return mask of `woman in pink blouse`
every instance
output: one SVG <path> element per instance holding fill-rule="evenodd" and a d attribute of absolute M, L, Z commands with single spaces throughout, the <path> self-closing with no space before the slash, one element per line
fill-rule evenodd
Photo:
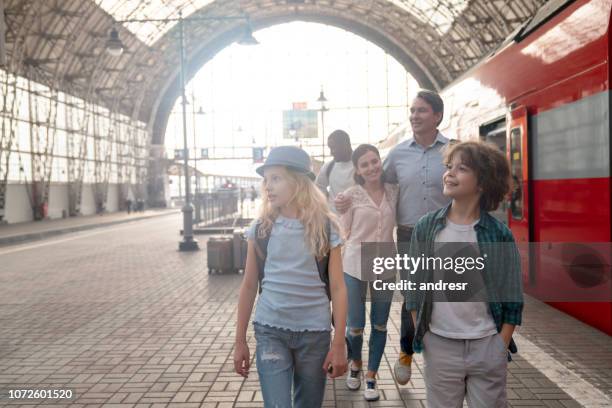
<path fill-rule="evenodd" d="M 354 178 L 357 184 L 345 191 L 342 195 L 351 197 L 351 206 L 341 217 L 341 224 L 346 240 L 342 252 L 344 274 L 348 295 L 347 337 L 349 348 L 350 369 L 346 381 L 347 387 L 351 390 L 357 390 L 361 386 L 362 352 L 363 336 L 365 324 L 365 306 L 368 288 L 370 292 L 371 304 L 370 311 L 371 331 L 369 339 L 369 355 L 364 394 L 365 400 L 372 401 L 379 399 L 379 392 L 376 385 L 376 376 L 385 347 L 387 336 L 386 326 L 388 319 L 393 293 L 388 291 L 375 290 L 373 284 L 374 280 L 395 281 L 395 271 L 388 271 L 376 276 L 371 270 L 361 272 L 361 242 L 387 242 L 390 247 L 393 242 L 393 232 L 396 218 L 397 186 L 385 183 L 380 155 L 376 147 L 368 144 L 362 144 L 352 153 L 352 161 L 355 168 Z"/>

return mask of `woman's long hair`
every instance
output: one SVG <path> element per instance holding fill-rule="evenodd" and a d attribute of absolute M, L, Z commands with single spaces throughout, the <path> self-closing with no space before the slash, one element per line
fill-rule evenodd
<path fill-rule="evenodd" d="M 293 192 L 288 204 L 294 206 L 298 211 L 297 217 L 305 229 L 305 241 L 308 247 L 315 256 L 320 257 L 325 255 L 330 251 L 329 239 L 326 232 L 326 227 L 328 220 L 332 229 L 340 231 L 336 215 L 330 210 L 325 196 L 307 175 L 293 171 L 289 168 L 285 168 Z M 261 224 L 259 231 L 261 239 L 269 234 L 272 228 L 274 221 L 279 216 L 279 209 L 272 206 L 269 201 L 264 180 L 261 187 L 262 204 L 260 209 L 259 220 Z"/>

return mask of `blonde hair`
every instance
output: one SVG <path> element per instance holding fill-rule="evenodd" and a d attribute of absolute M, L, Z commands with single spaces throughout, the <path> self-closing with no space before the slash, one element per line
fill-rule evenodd
<path fill-rule="evenodd" d="M 289 168 L 284 167 L 293 191 L 292 195 L 287 205 L 295 206 L 297 210 L 297 217 L 305 229 L 305 241 L 308 247 L 315 256 L 320 257 L 326 255 L 330 249 L 329 238 L 326 231 L 328 220 L 330 223 L 330 227 L 340 231 L 336 215 L 329 208 L 326 197 L 306 174 L 293 171 Z M 263 238 L 270 233 L 275 219 L 279 216 L 279 209 L 272 206 L 269 201 L 266 190 L 264 180 L 261 186 L 262 203 L 260 208 L 259 221 L 261 225 L 259 229 L 259 237 Z"/>

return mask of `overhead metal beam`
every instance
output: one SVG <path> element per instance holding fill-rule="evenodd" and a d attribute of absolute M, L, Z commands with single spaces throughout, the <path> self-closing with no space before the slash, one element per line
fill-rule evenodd
<path fill-rule="evenodd" d="M 27 66 L 38 67 L 43 66 L 41 65 L 56 63 L 59 61 L 57 58 L 41 58 L 27 57 L 23 59 L 23 64 Z"/>
<path fill-rule="evenodd" d="M 5 17 L 4 10 L 5 12 L 4 5 L 4 0 L 0 0 L 0 66 L 6 66 L 6 47 L 5 36 L 6 26 Z"/>
<path fill-rule="evenodd" d="M 69 36 L 65 34 L 61 34 L 44 32 L 33 32 L 28 34 L 30 35 L 28 36 L 34 36 L 39 37 L 45 40 L 50 41 L 64 40 L 65 41 L 69 39 Z"/>
<path fill-rule="evenodd" d="M 4 0 L 0 0 L 0 67 L 6 66 L 6 38 L 4 37 L 4 33 L 6 30 L 6 21 L 4 15 Z"/>
<path fill-rule="evenodd" d="M 77 11 L 73 10 L 69 10 L 61 8 L 59 5 L 57 5 L 51 8 L 50 7 L 49 13 L 51 13 L 59 15 L 63 17 L 77 18 L 81 18 L 85 16 L 86 15 L 82 12 Z"/>

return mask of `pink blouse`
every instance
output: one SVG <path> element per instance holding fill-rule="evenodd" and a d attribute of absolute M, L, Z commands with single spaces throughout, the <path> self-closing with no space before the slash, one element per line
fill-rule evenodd
<path fill-rule="evenodd" d="M 344 272 L 355 278 L 365 281 L 372 281 L 378 279 L 386 279 L 394 276 L 395 271 L 389 271 L 380 275 L 376 275 L 369 269 L 366 274 L 361 272 L 361 242 L 381 242 L 394 243 L 393 232 L 396 222 L 396 210 L 398 195 L 398 185 L 384 184 L 385 191 L 380 206 L 377 206 L 365 189 L 360 185 L 356 185 L 346 190 L 343 194 L 351 197 L 351 207 L 340 218 L 343 235 L 345 239 L 345 244 L 342 248 L 342 257 Z"/>

